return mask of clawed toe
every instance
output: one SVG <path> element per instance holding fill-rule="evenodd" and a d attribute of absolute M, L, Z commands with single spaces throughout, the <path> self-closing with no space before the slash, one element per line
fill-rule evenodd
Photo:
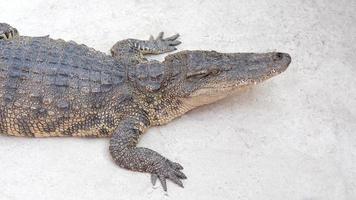
<path fill-rule="evenodd" d="M 155 40 L 153 36 L 150 36 L 149 41 L 153 43 L 156 48 L 157 52 L 163 53 L 173 51 L 177 49 L 178 48 L 174 47 L 182 43 L 176 39 L 179 37 L 179 34 L 176 34 L 172 36 L 166 38 L 162 37 L 164 36 L 164 32 L 160 32 L 156 38 Z"/>
<path fill-rule="evenodd" d="M 169 45 L 171 46 L 175 46 L 181 44 L 181 42 L 177 40 L 176 39 L 181 35 L 177 34 L 176 34 L 172 36 L 165 38 L 163 38 L 164 32 L 160 32 L 156 39 L 156 40 L 165 42 Z"/>
<path fill-rule="evenodd" d="M 182 182 L 181 179 L 185 179 L 187 178 L 185 174 L 179 170 L 182 170 L 183 168 L 180 164 L 167 160 L 165 162 L 160 164 L 159 168 L 157 168 L 156 173 L 152 173 L 151 176 L 151 181 L 153 185 L 155 185 L 157 181 L 157 179 L 159 180 L 162 186 L 164 191 L 167 191 L 167 185 L 166 180 L 168 179 L 172 181 L 174 183 L 178 185 L 183 188 L 184 187 Z"/>
<path fill-rule="evenodd" d="M 176 46 L 180 44 L 181 44 L 181 42 L 176 40 L 168 42 L 168 45 L 172 46 Z"/>
<path fill-rule="evenodd" d="M 182 166 L 178 163 L 170 161 L 169 160 L 170 165 L 177 170 L 183 170 L 184 169 L 183 166 Z"/>
<path fill-rule="evenodd" d="M 178 34 L 174 34 L 176 35 L 171 36 L 165 39 L 168 40 L 172 41 L 177 39 L 180 35 Z"/>

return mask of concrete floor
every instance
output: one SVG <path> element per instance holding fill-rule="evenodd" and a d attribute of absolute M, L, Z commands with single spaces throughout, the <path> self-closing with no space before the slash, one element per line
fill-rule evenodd
<path fill-rule="evenodd" d="M 189 178 L 184 182 L 185 188 L 180 188 L 169 181 L 167 194 L 163 193 L 161 186 L 152 187 L 148 175 L 120 169 L 112 161 L 108 152 L 108 139 L 61 138 L 39 139 L 0 137 L 0 200 L 37 200 L 65 200 L 172 199 L 189 199 L 318 200 L 356 200 L 356 0 L 324 0 L 309 1 L 281 0 L 259 1 L 255 0 L 221 1 L 172 0 L 162 1 L 81 0 L 71 1 L 41 0 L 25 1 L 15 0 L 1 3 L 0 20 L 11 24 L 19 29 L 20 33 L 33 36 L 50 35 L 54 38 L 78 41 L 105 52 L 118 40 L 130 37 L 143 39 L 164 29 L 168 35 L 180 32 L 183 43 L 178 49 L 202 49 L 226 52 L 251 52 L 282 51 L 290 53 L 293 60 L 288 70 L 283 74 L 241 94 L 191 112 L 166 126 L 150 129 L 139 145 L 151 148 L 180 163 L 185 167 L 184 172 Z"/>

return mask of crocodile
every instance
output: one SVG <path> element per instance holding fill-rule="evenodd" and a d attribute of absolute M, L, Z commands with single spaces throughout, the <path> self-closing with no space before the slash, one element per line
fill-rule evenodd
<path fill-rule="evenodd" d="M 48 36 L 39 37 L 21 36 L 17 29 L 5 23 L 0 23 L 0 131 L 1 135 L 31 137 L 60 137 L 65 136 L 88 137 L 110 137 L 109 151 L 114 162 L 120 167 L 134 171 L 150 173 L 153 186 L 159 179 L 164 191 L 167 191 L 167 179 L 183 188 L 182 179 L 186 179 L 182 165 L 169 159 L 150 149 L 137 146 L 140 136 L 150 127 L 165 124 L 193 109 L 219 100 L 244 88 L 260 83 L 286 70 L 291 61 L 290 54 L 279 52 L 257 53 L 222 53 L 214 51 L 186 50 L 166 56 L 163 61 L 151 60 L 144 57 L 149 54 L 160 54 L 174 51 L 180 43 L 178 34 L 165 38 L 162 31 L 156 38 L 151 36 L 148 40 L 128 39 L 119 41 L 110 49 L 111 55 L 97 51 L 85 45 L 59 39 L 52 39 Z"/>

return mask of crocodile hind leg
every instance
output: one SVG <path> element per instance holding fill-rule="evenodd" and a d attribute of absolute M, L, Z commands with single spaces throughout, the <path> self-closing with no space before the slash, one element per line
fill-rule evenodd
<path fill-rule="evenodd" d="M 4 23 L 0 23 L 0 40 L 10 40 L 18 36 L 19 34 L 16 28 L 11 27 L 9 24 Z"/>
<path fill-rule="evenodd" d="M 135 112 L 136 114 L 122 121 L 118 128 L 111 138 L 109 150 L 116 164 L 123 168 L 134 171 L 150 173 L 153 186 L 157 179 L 159 179 L 165 192 L 167 189 L 166 180 L 168 179 L 182 187 L 183 187 L 182 179 L 186 179 L 186 177 L 180 170 L 184 169 L 180 164 L 173 162 L 154 151 L 150 149 L 142 147 L 137 147 L 138 140 L 140 136 L 149 125 L 149 120 L 142 114 Z"/>
<path fill-rule="evenodd" d="M 177 40 L 179 34 L 174 35 L 163 39 L 163 32 L 161 32 L 155 40 L 152 34 L 148 40 L 127 39 L 118 42 L 110 49 L 112 56 L 122 61 L 137 64 L 137 63 L 147 61 L 144 57 L 144 55 L 151 54 L 155 55 L 173 51 L 176 50 L 176 46 L 180 44 L 181 42 Z"/>

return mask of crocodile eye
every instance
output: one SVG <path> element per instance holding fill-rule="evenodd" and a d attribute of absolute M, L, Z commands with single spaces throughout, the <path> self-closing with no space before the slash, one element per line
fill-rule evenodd
<path fill-rule="evenodd" d="M 201 71 L 189 72 L 187 74 L 187 78 L 201 78 L 205 77 L 209 75 L 209 72 L 206 70 L 199 70 Z"/>
<path fill-rule="evenodd" d="M 216 75 L 220 73 L 221 71 L 220 69 L 214 68 L 216 69 L 206 70 L 202 70 L 194 72 L 189 73 L 187 74 L 187 78 L 202 78 L 206 77 L 210 75 Z"/>

